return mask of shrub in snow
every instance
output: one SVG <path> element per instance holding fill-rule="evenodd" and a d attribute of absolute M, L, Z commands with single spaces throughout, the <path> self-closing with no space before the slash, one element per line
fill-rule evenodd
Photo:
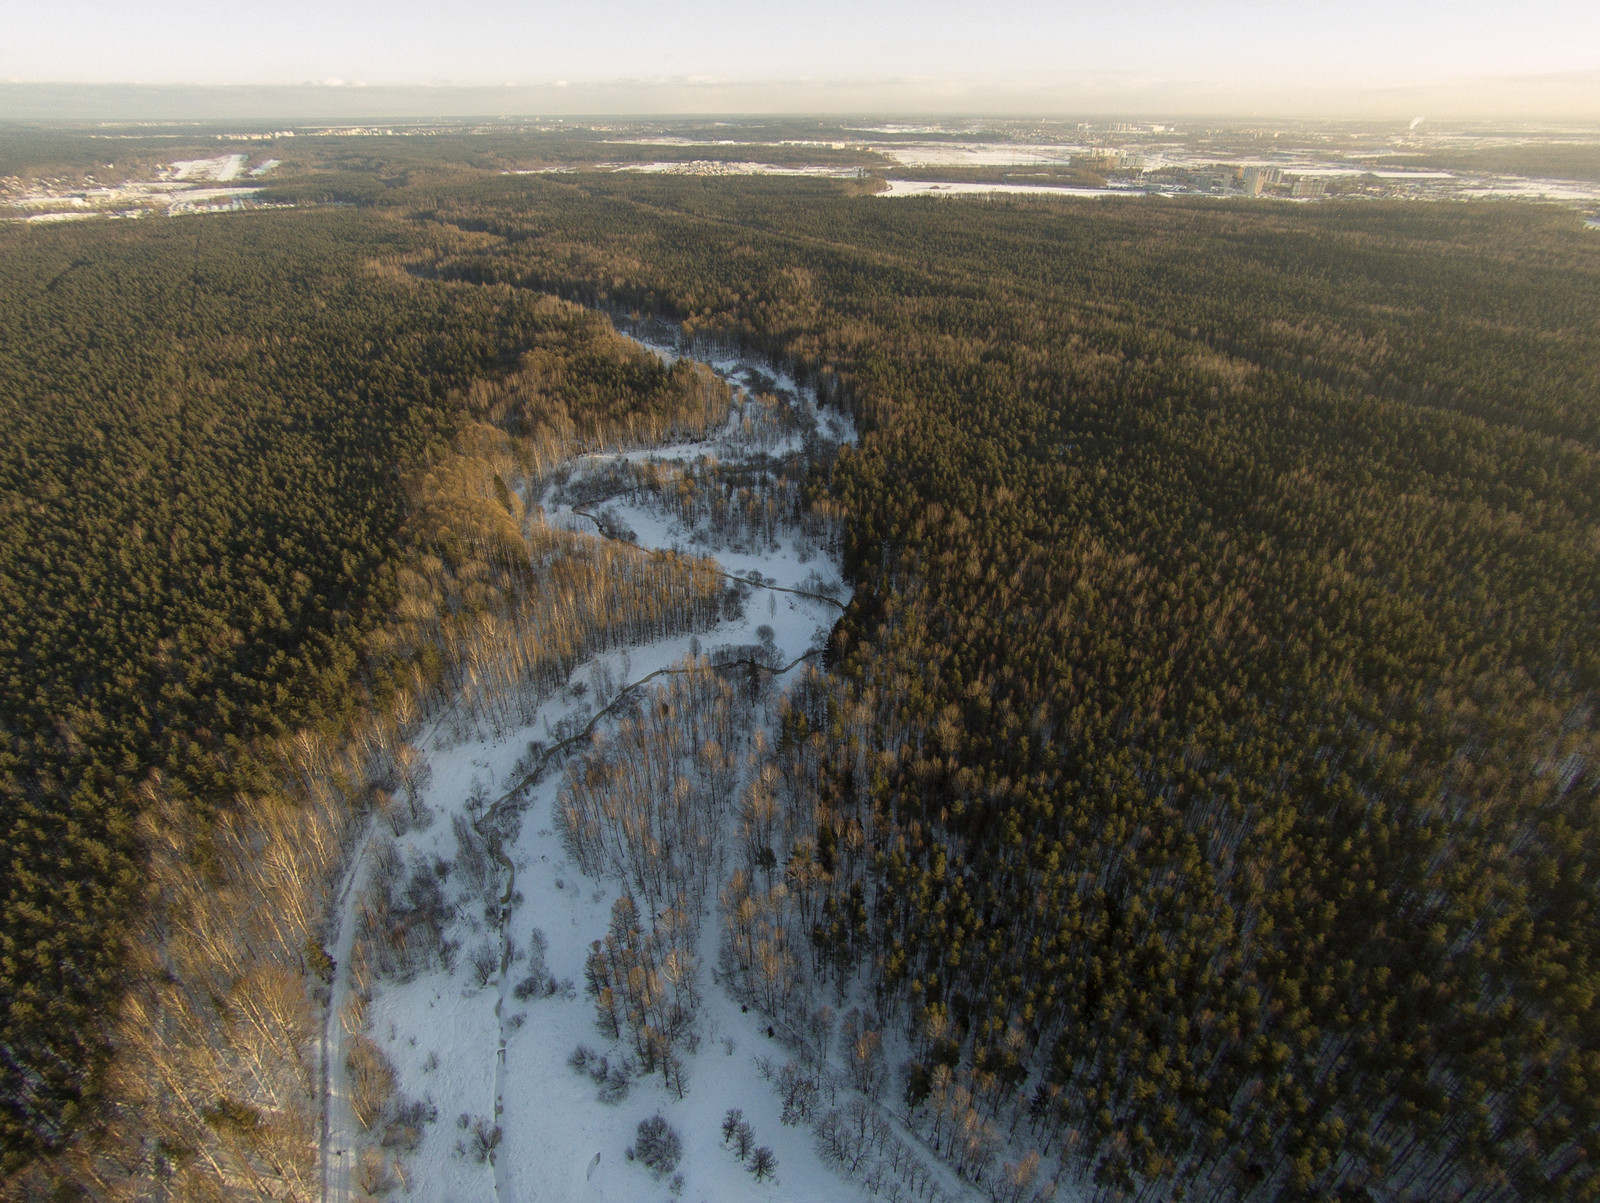
<path fill-rule="evenodd" d="M 875 1154 L 881 1153 L 893 1136 L 892 1128 L 877 1108 L 861 1098 L 855 1098 L 842 1110 L 830 1110 L 816 1123 L 815 1132 L 818 1149 L 823 1158 L 842 1167 L 849 1176 L 855 1175 L 867 1165 Z"/>
<path fill-rule="evenodd" d="M 531 931 L 528 954 L 528 975 L 532 978 L 544 978 L 549 976 L 546 960 L 548 948 L 548 941 L 542 929 L 536 927 Z"/>
<path fill-rule="evenodd" d="M 530 999 L 549 997 L 562 989 L 552 975 L 528 975 L 513 988 L 513 995 L 519 1001 L 526 1001 Z"/>
<path fill-rule="evenodd" d="M 466 887 L 469 898 L 480 897 L 487 899 L 493 895 L 492 883 L 493 864 L 484 840 L 464 815 L 457 814 L 452 817 L 452 826 L 458 848 L 455 865 L 457 877 Z"/>
<path fill-rule="evenodd" d="M 454 944 L 444 939 L 444 932 L 452 917 L 440 883 L 448 869 L 444 862 L 415 858 L 410 862 L 409 876 L 398 851 L 388 844 L 378 850 L 372 881 L 363 898 L 362 936 L 378 975 L 406 982 L 438 962 L 448 970 L 453 966 Z"/>
<path fill-rule="evenodd" d="M 809 1119 L 817 1109 L 819 1085 L 814 1075 L 791 1061 L 783 1066 L 778 1075 L 779 1089 L 783 1099 L 782 1124 L 792 1126 Z"/>
<path fill-rule="evenodd" d="M 398 1148 L 406 1152 L 415 1152 L 422 1140 L 424 1126 L 437 1120 L 437 1108 L 431 1101 L 409 1102 L 403 1100 L 395 1110 L 394 1118 L 386 1125 L 380 1143 L 386 1148 Z"/>
<path fill-rule="evenodd" d="M 731 1108 L 726 1113 L 721 1126 L 721 1132 L 724 1145 L 730 1144 L 734 1133 L 743 1119 L 742 1109 Z"/>
<path fill-rule="evenodd" d="M 373 1040 L 361 1035 L 351 1036 L 347 1047 L 345 1065 L 349 1077 L 351 1104 L 358 1121 L 364 1129 L 373 1130 L 388 1104 L 395 1087 L 396 1075 L 394 1067 L 382 1049 Z"/>
<path fill-rule="evenodd" d="M 576 1072 L 588 1074 L 597 1087 L 597 1096 L 600 1102 L 609 1105 L 615 1105 L 627 1098 L 635 1066 L 626 1057 L 613 1067 L 608 1057 L 599 1054 L 581 1042 L 568 1057 L 568 1064 Z"/>
<path fill-rule="evenodd" d="M 755 1146 L 753 1128 L 749 1123 L 741 1119 L 737 1123 L 733 1132 L 732 1141 L 734 1149 L 741 1161 L 747 1160 Z"/>
<path fill-rule="evenodd" d="M 832 1039 L 834 1015 L 832 1008 L 824 1004 L 804 1017 L 804 1027 L 806 1035 L 811 1042 L 812 1048 L 805 1050 L 808 1055 L 813 1055 L 819 1064 L 826 1065 Z"/>
<path fill-rule="evenodd" d="M 486 987 L 493 978 L 499 964 L 499 956 L 491 944 L 485 943 L 478 946 L 472 953 L 470 963 L 473 980 L 479 988 Z"/>
<path fill-rule="evenodd" d="M 357 1178 L 361 1191 L 369 1197 L 380 1197 L 394 1191 L 399 1182 L 388 1160 L 379 1149 L 368 1146 L 361 1151 L 357 1167 Z"/>
<path fill-rule="evenodd" d="M 456 1155 L 469 1157 L 478 1165 L 490 1160 L 502 1137 L 501 1128 L 482 1117 L 471 1117 L 470 1122 L 470 1134 L 465 1140 L 456 1142 Z M 468 1116 L 462 1115 L 461 1120 L 469 1120 Z M 462 1126 L 458 1120 L 458 1126 Z"/>
<path fill-rule="evenodd" d="M 839 582 L 831 578 L 824 577 L 821 572 L 814 570 L 800 582 L 800 587 L 803 591 L 828 597 L 837 598 L 841 590 Z"/>
<path fill-rule="evenodd" d="M 519 779 L 530 778 L 541 765 L 544 759 L 544 743 L 537 739 L 528 741 L 525 754 L 517 761 L 513 769 L 512 776 Z"/>
<path fill-rule="evenodd" d="M 651 1171 L 654 1176 L 659 1179 L 674 1171 L 681 1157 L 682 1147 L 679 1134 L 658 1114 L 640 1122 L 637 1129 L 634 1153 Z"/>
<path fill-rule="evenodd" d="M 611 1067 L 602 1077 L 597 1079 L 597 1099 L 603 1104 L 613 1106 L 620 1104 L 628 1095 L 631 1083 L 629 1075 L 623 1066 Z"/>
<path fill-rule="evenodd" d="M 762 1181 L 774 1176 L 777 1168 L 777 1160 L 771 1149 L 765 1146 L 760 1146 L 753 1150 L 750 1160 L 749 1170 L 757 1181 Z"/>
<path fill-rule="evenodd" d="M 597 702 L 603 709 L 617 693 L 617 683 L 611 666 L 605 660 L 599 660 L 591 667 L 590 676 Z"/>

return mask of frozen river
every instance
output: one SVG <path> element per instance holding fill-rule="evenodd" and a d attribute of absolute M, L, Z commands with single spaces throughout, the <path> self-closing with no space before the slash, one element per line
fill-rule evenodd
<path fill-rule="evenodd" d="M 776 666 L 761 697 L 745 706 L 741 742 L 772 727 L 776 693 L 823 644 L 848 599 L 830 537 L 787 522 L 687 520 L 657 493 L 626 488 L 642 471 L 669 482 L 698 467 L 758 480 L 800 473 L 807 458 L 854 440 L 849 421 L 790 378 L 729 356 L 709 361 L 739 397 L 727 424 L 706 441 L 578 458 L 527 498 L 551 525 L 633 542 L 641 556 L 668 550 L 715 557 L 740 599 L 712 629 L 637 644 L 591 658 L 520 729 L 462 739 L 441 720 L 416 740 L 426 759 L 424 802 L 432 821 L 399 835 L 373 834 L 347 885 L 333 1009 L 352 1013 L 348 963 L 362 895 L 380 862 L 425 876 L 433 865 L 449 909 L 454 968 L 373 980 L 364 1016 L 331 1030 L 328 1198 L 355 1198 L 364 1185 L 356 1147 L 364 1142 L 352 1112 L 341 1050 L 358 1036 L 379 1046 L 397 1073 L 397 1094 L 426 1119 L 419 1148 L 396 1162 L 409 1195 L 428 1200 L 637 1200 L 641 1198 L 847 1200 L 866 1196 L 821 1164 L 809 1127 L 783 1125 L 771 1067 L 787 1057 L 762 1017 L 731 999 L 714 981 L 719 933 L 715 887 L 699 908 L 696 1030 L 683 1061 L 683 1097 L 657 1074 L 627 1073 L 627 1041 L 605 1040 L 583 983 L 591 944 L 604 936 L 623 883 L 582 874 L 560 834 L 554 809 L 577 755 L 523 788 L 530 765 L 579 728 L 604 740 L 620 718 L 650 705 L 667 675 L 631 691 L 627 684 L 682 667 L 691 655 L 757 656 Z M 483 825 L 491 798 L 508 814 L 504 855 L 514 870 L 514 891 L 502 909 L 503 868 L 474 887 L 462 823 Z M 682 1136 L 681 1180 L 659 1181 L 627 1155 L 640 1121 L 658 1113 Z M 736 1107 L 777 1160 L 777 1176 L 758 1183 L 721 1137 L 722 1116 Z M 727 749 L 734 773 L 745 772 L 746 746 Z M 570 1064 L 580 1044 L 594 1053 L 582 1072 Z M 594 1072 L 602 1056 L 612 1072 Z"/>

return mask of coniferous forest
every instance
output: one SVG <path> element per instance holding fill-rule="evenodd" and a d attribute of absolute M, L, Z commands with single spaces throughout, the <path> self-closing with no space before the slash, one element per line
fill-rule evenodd
<path fill-rule="evenodd" d="M 630 352 L 592 310 L 675 322 L 686 341 L 758 351 L 854 414 L 862 439 L 811 473 L 804 503 L 841 518 L 853 598 L 736 807 L 739 865 L 720 889 L 729 978 L 752 1004 L 797 1027 L 824 999 L 864 991 L 849 1039 L 863 1096 L 885 1100 L 951 1166 L 997 1198 L 1028 1199 L 1041 1157 L 1103 1199 L 1597 1199 L 1600 1185 L 1600 242 L 1573 214 L 1533 206 L 874 200 L 854 181 L 494 175 L 429 170 L 374 179 L 346 206 L 2 233 L 0 645 L 3 649 L 0 1118 L 11 1180 L 101 1196 L 216 1155 L 208 1142 L 268 1158 L 232 1087 L 173 1112 L 179 1089 L 128 1070 L 129 1014 L 158 1029 L 181 981 L 226 1020 L 190 1043 L 240 1041 L 212 969 L 230 935 L 185 935 L 194 886 L 227 882 L 241 914 L 251 903 L 219 848 L 245 823 L 263 849 L 313 777 L 346 815 L 400 794 L 405 754 L 393 718 L 487 674 L 476 614 L 507 640 L 533 628 L 543 573 L 565 572 L 618 601 L 527 659 L 529 680 L 586 641 L 626 638 L 627 613 L 686 630 L 719 589 L 687 562 L 637 570 L 562 542 L 536 567 L 518 559 L 498 525 L 521 514 L 505 482 L 579 446 L 704 425 L 721 401 L 710 383 Z M 234 984 L 254 971 L 258 938 L 314 1004 L 321 883 L 287 935 L 239 931 Z M 360 754 L 294 752 L 301 734 Z M 1002 1144 L 1035 1160 L 996 1165 Z M 624 768 L 593 766 L 596 791 Z"/>
<path fill-rule="evenodd" d="M 4 905 L 0 1119 L 8 1173 L 68 1153 L 67 1181 L 102 1197 L 124 1173 L 194 1160 L 203 1150 L 195 1134 L 240 1128 L 228 1078 L 243 1042 L 271 1046 L 256 1077 L 286 1079 L 272 1107 L 303 1120 L 309 1007 L 327 956 L 316 946 L 350 813 L 371 809 L 374 783 L 405 768 L 394 730 L 440 690 L 462 693 L 490 638 L 502 659 L 535 592 L 577 590 L 592 601 L 512 671 L 547 674 L 599 631 L 647 622 L 679 588 L 703 598 L 710 587 L 670 564 L 630 575 L 556 541 L 536 583 L 529 563 L 508 561 L 506 476 L 563 446 L 625 432 L 644 438 L 706 405 L 702 382 L 626 347 L 602 318 L 535 295 L 416 281 L 398 263 L 422 244 L 406 227 L 357 213 L 251 214 L 246 220 L 7 232 L 0 378 L 10 439 L 4 460 L 3 860 Z M 290 973 L 287 1002 L 262 1031 L 251 998 L 283 987 L 259 974 Z M 519 432 L 521 458 L 507 455 L 508 428 Z M 294 1123 L 281 1140 L 304 1145 Z"/>

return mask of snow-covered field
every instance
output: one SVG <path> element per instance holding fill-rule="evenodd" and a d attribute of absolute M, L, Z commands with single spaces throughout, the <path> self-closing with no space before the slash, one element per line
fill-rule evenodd
<path fill-rule="evenodd" d="M 691 161 L 656 161 L 632 163 L 604 163 L 595 165 L 597 169 L 631 173 L 707 176 L 743 176 L 762 175 L 835 178 L 852 178 L 859 174 L 858 169 L 814 166 L 795 167 L 750 161 L 695 160 Z M 583 169 L 571 166 L 550 166 L 537 168 L 509 170 L 506 174 L 520 175 L 569 174 Z"/>
<path fill-rule="evenodd" d="M 748 161 L 696 160 L 691 162 L 652 162 L 615 165 L 614 170 L 640 173 L 729 176 L 744 175 L 815 176 L 840 178 L 856 176 L 857 168 L 812 167 L 793 167 Z"/>
<path fill-rule="evenodd" d="M 982 194 L 1038 194 L 1071 197 L 1134 197 L 1147 195 L 1147 190 L 1130 188 L 1094 188 L 1037 184 L 1026 184 L 914 181 L 890 179 L 886 190 L 873 194 L 879 197 L 944 196 Z"/>
<path fill-rule="evenodd" d="M 232 183 L 247 177 L 259 179 L 281 163 L 271 158 L 246 172 L 247 155 L 233 154 L 208 159 L 175 161 L 162 168 L 156 180 L 126 182 L 110 185 L 89 184 L 72 189 L 43 186 L 5 198 L 0 204 L 17 211 L 47 210 L 43 213 L 16 217 L 11 220 L 58 221 L 86 217 L 138 217 L 160 212 L 170 215 L 219 212 L 251 205 L 262 188 Z"/>
<path fill-rule="evenodd" d="M 1600 184 L 1582 182 L 1498 177 L 1474 180 L 1451 172 L 1389 170 L 1369 172 L 1351 167 L 1284 167 L 1288 175 L 1318 178 L 1353 178 L 1367 174 L 1394 184 L 1414 183 L 1438 199 L 1514 199 L 1556 201 L 1568 203 L 1600 203 Z M 1031 194 L 1070 197 L 1133 197 L 1149 195 L 1209 195 L 1170 188 L 1090 188 L 1041 184 L 981 183 L 950 181 L 914 181 L 890 179 L 886 189 L 873 195 L 880 197 L 945 196 L 984 194 Z M 1238 197 L 1237 193 L 1210 194 L 1221 198 Z"/>
<path fill-rule="evenodd" d="M 182 181 L 203 181 L 226 182 L 237 178 L 243 171 L 249 156 L 242 154 L 231 154 L 212 158 L 175 161 L 168 166 L 165 173 L 166 178 Z"/>
<path fill-rule="evenodd" d="M 1495 177 L 1478 185 L 1461 188 L 1460 195 L 1470 197 L 1552 200 L 1571 202 L 1600 202 L 1600 183 L 1508 177 Z"/>
<path fill-rule="evenodd" d="M 1047 145 L 1000 142 L 964 142 L 941 141 L 921 143 L 898 142 L 884 143 L 868 143 L 867 148 L 910 167 L 971 167 L 1045 165 L 1065 166 L 1074 154 L 1081 154 L 1090 148 L 1084 145 L 1069 144 Z"/>
<path fill-rule="evenodd" d="M 1300 164 L 1289 162 L 1263 162 L 1263 164 L 1277 167 L 1289 175 L 1318 178 L 1345 178 L 1369 176 L 1380 179 L 1405 181 L 1442 180 L 1452 180 L 1458 178 L 1458 173 L 1439 170 L 1409 169 L 1373 169 L 1363 165 L 1326 165 Z"/>
<path fill-rule="evenodd" d="M 605 935 L 621 883 L 584 876 L 564 848 L 552 810 L 566 774 L 557 767 L 510 803 L 521 820 L 505 849 L 515 873 L 505 932 L 497 929 L 497 905 L 460 888 L 460 867 L 441 880 L 455 907 L 449 937 L 461 945 L 452 969 L 375 982 L 364 1028 L 397 1069 L 399 1094 L 431 1113 L 418 1150 L 399 1161 L 406 1182 L 391 1189 L 429 1200 L 589 1200 L 628 1203 L 643 1199 L 849 1201 L 867 1196 L 822 1163 L 808 1125 L 785 1126 L 773 1072 L 793 1055 L 759 1015 L 736 1002 L 714 981 L 720 929 L 714 886 L 699 917 L 697 1032 L 683 1056 L 687 1084 L 681 1097 L 656 1074 L 635 1073 L 623 1091 L 569 1065 L 574 1049 L 585 1044 L 613 1068 L 627 1062 L 627 1043 L 603 1039 L 583 983 L 591 944 Z M 550 743 L 584 723 L 618 686 L 682 663 L 693 650 L 765 643 L 785 665 L 819 647 L 849 595 L 827 550 L 795 530 L 755 545 L 748 530 L 688 528 L 646 493 L 633 499 L 601 497 L 624 463 L 672 472 L 715 458 L 725 471 L 794 462 L 804 449 L 853 441 L 853 429 L 837 411 L 822 409 L 793 380 L 732 357 L 711 364 L 728 381 L 781 400 L 738 404 L 726 427 L 710 440 L 649 450 L 587 456 L 571 464 L 571 475 L 535 496 L 550 523 L 592 533 L 601 522 L 641 548 L 713 552 L 724 570 L 741 577 L 760 572 L 763 584 L 747 587 L 743 612 L 708 631 L 640 644 L 590 659 L 525 729 L 458 742 L 437 726 L 417 739 L 432 775 L 422 798 L 433 819 L 394 840 L 394 852 L 405 865 L 436 865 L 460 856 L 453 819 L 482 817 L 486 801 L 512 791 L 528 769 L 530 739 Z M 378 848 L 391 838 L 372 829 L 344 887 L 341 924 L 331 947 L 338 967 L 330 1018 L 329 1199 L 359 1198 L 356 1130 L 349 1105 L 338 1015 L 350 998 L 351 933 Z M 682 1136 L 681 1179 L 654 1176 L 628 1154 L 640 1122 L 658 1113 Z M 735 1107 L 776 1159 L 776 1175 L 760 1183 L 722 1137 L 723 1116 Z M 771 695 L 750 712 L 750 735 L 772 722 Z M 925 1171 L 953 1199 L 966 1194 L 940 1167 Z M 518 998 L 516 984 L 534 976 L 557 987 Z"/>

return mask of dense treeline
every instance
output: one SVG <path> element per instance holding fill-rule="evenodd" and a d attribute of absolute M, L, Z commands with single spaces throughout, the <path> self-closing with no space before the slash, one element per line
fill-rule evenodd
<path fill-rule="evenodd" d="M 1415 153 L 1393 156 L 1385 162 L 1425 168 L 1515 174 L 1544 178 L 1579 180 L 1600 180 L 1600 147 L 1592 143 L 1556 142 L 1544 145 L 1521 144 L 1475 148 L 1469 147 L 1430 153 Z"/>
<path fill-rule="evenodd" d="M 849 567 L 862 588 L 834 647 L 846 690 L 796 717 L 783 755 L 813 739 L 807 821 L 773 825 L 730 903 L 769 948 L 768 1002 L 782 1010 L 811 943 L 813 977 L 865 973 L 882 1015 L 913 1035 L 906 1101 L 933 1126 L 960 1121 L 951 1159 L 983 1180 L 984 1121 L 1027 1134 L 1107 1194 L 1225 1196 L 1594 1197 L 1600 1141 L 1600 1011 L 1596 1007 L 1597 817 L 1595 515 L 1600 512 L 1600 257 L 1571 214 L 1508 208 L 868 202 L 792 184 L 607 179 L 502 182 L 438 202 L 434 217 L 506 241 L 438 264 L 446 276 L 551 289 L 588 301 L 661 313 L 816 371 L 857 407 L 867 434 L 824 483 L 849 509 Z"/>
<path fill-rule="evenodd" d="M 0 387 L 10 439 L 0 467 L 3 692 L 0 881 L 4 894 L 3 1132 L 8 1172 L 94 1128 L 67 1175 L 102 1196 L 119 1174 L 211 1172 L 218 1183 L 305 1182 L 306 1116 L 316 1114 L 305 1050 L 326 900 L 348 820 L 390 796 L 378 787 L 404 766 L 404 732 L 443 690 L 462 695 L 467 718 L 504 713 L 506 684 L 559 676 L 586 647 L 703 603 L 717 613 L 721 582 L 688 564 L 634 562 L 567 535 L 524 543 L 525 507 L 509 488 L 589 440 L 646 440 L 721 418 L 727 392 L 686 366 L 668 369 L 615 336 L 606 320 L 544 297 L 418 281 L 400 266 L 422 243 L 401 223 L 347 211 L 8 232 Z"/>
<path fill-rule="evenodd" d="M 53 1141 L 74 1123 L 86 1068 L 118 985 L 120 918 L 141 894 L 133 832 L 137 784 L 154 769 L 201 807 L 243 783 L 229 742 L 341 714 L 360 614 L 393 547 L 398 509 L 385 469 L 436 439 L 446 374 L 483 366 L 478 321 L 462 322 L 444 296 L 377 287 L 361 278 L 359 249 L 342 246 L 326 221 L 304 230 L 303 250 L 287 263 L 263 222 L 9 233 L 5 245 L 4 406 L 10 438 L 4 462 L 5 696 L 6 1080 L 6 1147 L 19 1153 Z M 399 353 L 387 377 L 369 372 L 378 345 Z"/>
<path fill-rule="evenodd" d="M 152 177 L 162 164 L 187 156 L 198 158 L 216 154 L 215 142 L 192 134 L 184 140 L 158 136 L 88 136 L 48 125 L 10 124 L 5 130 L 4 145 L 0 147 L 0 181 L 29 181 L 40 178 L 80 184 L 91 178 L 104 183 L 115 179 Z"/>

